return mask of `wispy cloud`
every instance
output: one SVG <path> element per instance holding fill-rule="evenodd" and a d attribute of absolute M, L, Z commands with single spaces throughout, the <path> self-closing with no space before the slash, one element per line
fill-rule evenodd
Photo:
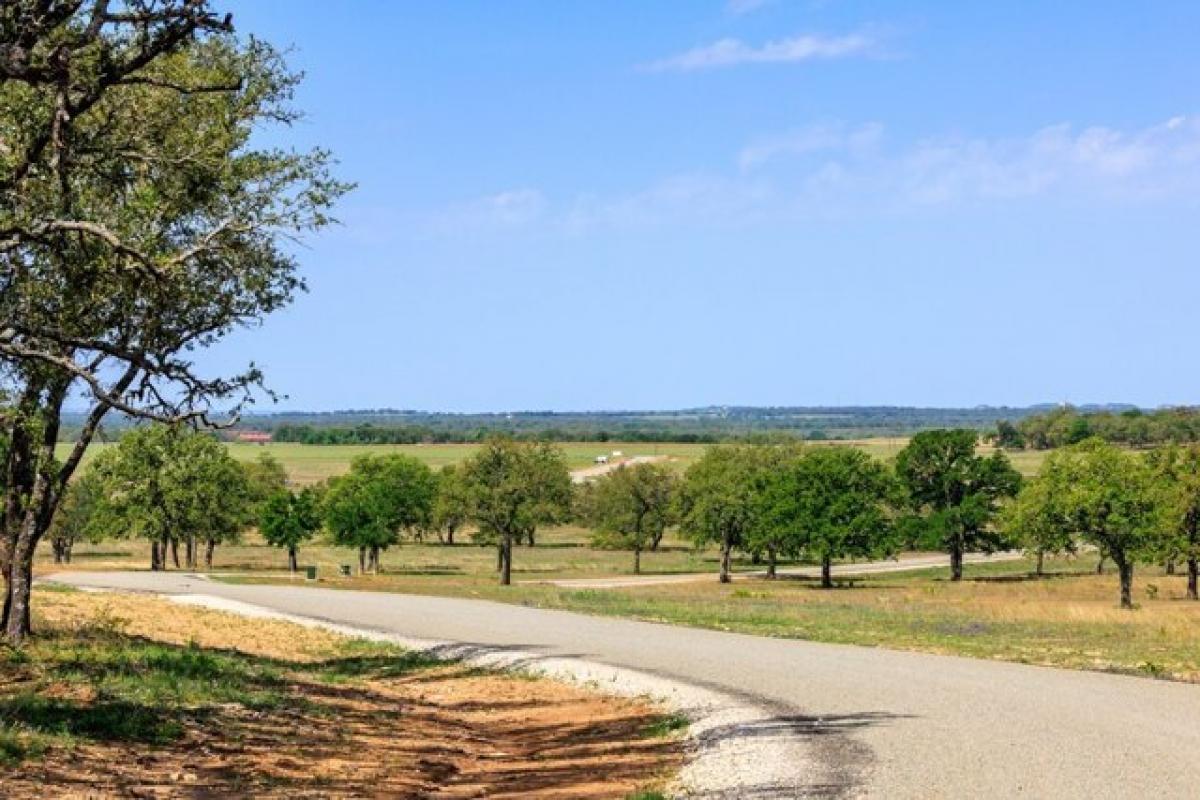
<path fill-rule="evenodd" d="M 845 125 L 834 123 L 809 126 L 789 133 L 761 138 L 752 142 L 742 149 L 738 156 L 739 167 L 744 171 L 760 167 L 777 158 L 802 156 L 807 154 L 834 151 L 842 151 L 860 156 L 876 148 L 881 142 L 883 131 L 882 125 L 872 123 L 849 129 Z"/>
<path fill-rule="evenodd" d="M 537 189 L 522 189 L 499 193 L 458 205 L 436 216 L 440 233 L 537 231 L 567 234 L 680 226 L 743 228 L 759 224 L 856 217 L 940 213 L 1050 198 L 1082 207 L 1111 203 L 1200 200 L 1200 115 L 1176 117 L 1159 124 L 1125 130 L 1102 126 L 1049 125 L 1024 136 L 1000 138 L 945 136 L 896 145 L 880 124 L 847 125 L 830 122 L 752 141 L 735 156 L 736 168 L 691 171 L 668 175 L 626 192 L 602 195 L 581 192 L 561 203 L 549 203 Z"/>
<path fill-rule="evenodd" d="M 729 13 L 738 16 L 754 12 L 771 3 L 774 0 L 727 0 L 726 8 Z"/>
<path fill-rule="evenodd" d="M 428 218 L 426 227 L 438 232 L 489 231 L 517 228 L 533 223 L 543 216 L 547 206 L 545 198 L 539 190 L 530 188 L 517 188 L 479 197 L 441 210 Z"/>
<path fill-rule="evenodd" d="M 750 45 L 738 39 L 728 38 L 644 65 L 643 69 L 653 72 L 678 71 L 682 72 L 729 67 L 743 64 L 764 63 L 792 63 L 816 60 L 829 60 L 869 54 L 876 43 L 870 36 L 860 33 L 841 36 L 828 36 L 811 34 L 771 41 L 759 46 Z"/>

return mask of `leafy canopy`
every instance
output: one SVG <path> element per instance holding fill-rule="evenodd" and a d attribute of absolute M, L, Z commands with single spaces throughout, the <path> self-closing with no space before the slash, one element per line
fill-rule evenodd
<path fill-rule="evenodd" d="M 916 434 L 897 456 L 895 470 L 912 508 L 921 514 L 929 531 L 947 547 L 992 550 L 1002 545 L 1002 536 L 990 526 L 998 511 L 1001 500 L 1015 495 L 1020 488 L 1021 477 L 1003 453 L 998 451 L 986 457 L 975 454 L 977 434 L 970 430 L 933 430 Z"/>
<path fill-rule="evenodd" d="M 349 473 L 331 479 L 324 501 L 324 522 L 338 544 L 360 548 L 385 549 L 399 542 L 401 531 L 420 528 L 428 525 L 436 491 L 436 477 L 425 463 L 411 456 L 399 454 L 377 456 L 361 456 L 353 460 Z"/>
<path fill-rule="evenodd" d="M 678 480 L 669 468 L 657 463 L 636 463 L 618 468 L 597 479 L 589 488 L 583 510 L 584 519 L 597 531 L 596 543 L 601 546 L 638 550 L 643 550 L 662 537 L 666 528 L 674 522 L 674 501 Z"/>
<path fill-rule="evenodd" d="M 844 557 L 882 555 L 890 548 L 887 502 L 891 489 L 891 477 L 885 465 L 858 449 L 842 446 L 812 448 L 788 462 L 768 480 L 761 498 L 760 526 L 782 543 L 784 552 L 805 556 L 823 562 Z"/>
<path fill-rule="evenodd" d="M 235 540 L 250 522 L 250 498 L 243 469 L 229 454 L 224 445 L 211 436 L 178 426 L 151 425 L 134 429 L 125 434 L 117 446 L 99 453 L 91 469 L 103 484 L 103 512 L 99 516 L 111 536 L 134 535 L 157 541 L 193 539 L 218 542 Z"/>

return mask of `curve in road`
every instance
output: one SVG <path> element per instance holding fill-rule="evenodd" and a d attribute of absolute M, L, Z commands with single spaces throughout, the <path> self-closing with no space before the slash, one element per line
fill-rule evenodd
<path fill-rule="evenodd" d="M 633 669 L 748 698 L 774 709 L 773 717 L 719 733 L 731 737 L 788 737 L 806 748 L 796 786 L 762 786 L 755 797 L 1010 798 L 1195 798 L 1200 779 L 1200 686 L 1124 676 L 1073 671 L 954 657 L 749 636 L 464 599 L 313 588 L 220 584 L 181 573 L 60 573 L 50 579 L 78 586 L 183 594 L 200 593 L 329 622 L 425 639 L 458 641 L 482 649 L 512 649 Z"/>

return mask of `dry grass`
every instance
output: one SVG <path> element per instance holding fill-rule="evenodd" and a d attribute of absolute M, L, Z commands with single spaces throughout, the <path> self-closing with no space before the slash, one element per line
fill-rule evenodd
<path fill-rule="evenodd" d="M 0 663 L 0 781 L 3 797 L 177 797 L 620 798 L 663 783 L 681 763 L 681 745 L 676 737 L 655 735 L 668 717 L 646 702 L 605 697 L 554 681 L 495 673 L 427 661 L 393 647 L 358 641 L 277 621 L 254 620 L 144 597 L 39 591 L 36 621 L 42 632 L 24 652 L 9 652 Z"/>

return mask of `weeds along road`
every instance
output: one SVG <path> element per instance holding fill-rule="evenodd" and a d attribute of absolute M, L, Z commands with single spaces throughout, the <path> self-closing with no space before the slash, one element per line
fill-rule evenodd
<path fill-rule="evenodd" d="M 748 636 L 472 600 L 313 588 L 220 584 L 180 573 L 60 573 L 51 579 L 79 586 L 214 596 L 332 622 L 432 640 L 455 640 L 488 649 L 512 648 L 639 669 L 768 703 L 777 715 L 769 722 L 724 732 L 737 737 L 796 737 L 803 741 L 806 796 L 914 798 L 1195 798 L 1200 789 L 1200 686 L 1117 675 L 1071 671 L 953 657 Z M 764 787 L 760 797 L 798 796 Z"/>

